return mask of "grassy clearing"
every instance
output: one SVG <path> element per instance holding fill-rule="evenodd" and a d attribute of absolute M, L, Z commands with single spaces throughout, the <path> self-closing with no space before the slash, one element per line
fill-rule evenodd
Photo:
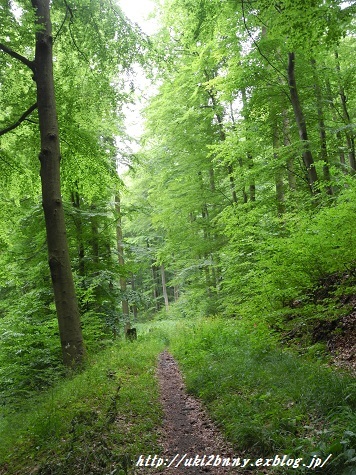
<path fill-rule="evenodd" d="M 237 450 L 263 457 L 275 454 L 289 454 L 294 457 L 302 456 L 309 461 L 314 453 L 324 456 L 333 453 L 332 462 L 322 469 L 325 474 L 351 475 L 356 473 L 355 461 L 356 437 L 356 386 L 353 378 L 336 374 L 316 361 L 309 361 L 291 352 L 282 351 L 264 329 L 262 325 L 248 326 L 236 321 L 212 319 L 181 326 L 170 348 L 181 364 L 190 392 L 203 399 L 212 415 Z M 293 473 L 305 473 L 305 468 L 293 469 Z"/>
<path fill-rule="evenodd" d="M 19 475 L 35 473 L 42 475 L 76 475 L 80 473 L 89 473 L 93 475 L 107 473 L 126 473 L 126 469 L 138 454 L 159 452 L 157 445 L 157 428 L 161 422 L 161 411 L 158 401 L 158 391 L 154 375 L 157 355 L 164 348 L 166 341 L 162 332 L 154 331 L 139 338 L 137 342 L 119 342 L 114 346 L 97 355 L 83 373 L 75 375 L 25 405 L 15 412 L 3 413 L 0 419 L 0 474 Z"/>

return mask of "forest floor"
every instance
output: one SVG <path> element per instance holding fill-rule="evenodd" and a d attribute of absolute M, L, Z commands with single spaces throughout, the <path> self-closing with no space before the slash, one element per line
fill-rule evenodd
<path fill-rule="evenodd" d="M 347 302 L 352 305 L 352 311 L 347 315 L 343 317 L 337 322 L 336 329 L 339 329 L 339 333 L 335 332 L 328 341 L 328 347 L 331 353 L 334 364 L 340 368 L 349 370 L 352 375 L 356 376 L 356 294 Z"/>
<path fill-rule="evenodd" d="M 292 301 L 282 327 L 277 329 L 281 336 L 281 345 L 288 347 L 292 343 L 302 351 L 307 347 L 320 344 L 324 345 L 324 354 L 329 360 L 331 365 L 339 369 L 348 371 L 351 375 L 356 376 L 356 295 L 355 291 L 356 285 L 356 269 L 352 272 L 334 273 L 320 280 L 317 287 L 312 291 L 306 294 L 299 300 Z M 308 304 L 312 312 L 308 308 Z"/>
<path fill-rule="evenodd" d="M 154 475 L 162 474 L 163 468 L 165 475 L 180 473 L 199 474 L 213 473 L 217 474 L 242 473 L 236 466 L 232 468 L 222 466 L 224 459 L 236 463 L 237 457 L 233 452 L 232 447 L 227 444 L 219 430 L 210 419 L 199 400 L 187 394 L 185 385 L 177 363 L 173 357 L 167 350 L 159 355 L 157 374 L 160 390 L 160 399 L 164 414 L 163 427 L 161 431 L 160 441 L 163 451 L 161 456 L 164 461 L 162 468 L 158 470 L 139 469 L 136 473 L 147 473 Z M 238 462 L 242 466 L 247 464 L 244 460 L 244 455 L 240 453 Z"/>
<path fill-rule="evenodd" d="M 25 475 L 76 475 L 131 474 L 140 475 L 205 474 L 215 475 L 232 473 L 258 475 L 271 473 L 270 469 L 257 465 L 257 458 L 266 454 L 273 456 L 285 447 L 289 454 L 297 447 L 300 454 L 310 459 L 311 450 L 330 453 L 336 451 L 333 463 L 325 473 L 341 473 L 345 459 L 353 450 L 352 382 L 348 379 L 339 379 L 317 362 L 304 361 L 292 352 L 282 353 L 268 342 L 261 341 L 256 327 L 249 333 L 233 320 L 206 319 L 200 322 L 161 322 L 141 336 L 135 343 L 125 341 L 102 352 L 95 363 L 85 371 L 63 381 L 47 394 L 0 421 L 0 474 Z M 338 332 L 336 336 L 345 338 L 349 343 L 345 358 L 351 364 L 352 332 Z M 345 320 L 343 330 L 351 329 L 355 310 L 353 306 Z M 231 443 L 227 442 L 218 428 L 223 427 Z M 201 398 L 214 416 L 209 417 L 202 404 Z M 320 339 L 326 328 L 319 327 L 316 337 Z M 222 465 L 229 459 L 235 465 L 231 468 Z M 324 423 L 330 413 L 333 419 L 326 427 Z M 168 344 L 177 361 L 166 349 Z M 284 473 L 281 467 L 275 467 L 277 473 Z M 330 331 L 325 338 L 330 341 Z"/>

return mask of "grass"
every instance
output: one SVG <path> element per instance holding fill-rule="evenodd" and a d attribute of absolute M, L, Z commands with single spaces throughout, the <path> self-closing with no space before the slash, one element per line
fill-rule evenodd
<path fill-rule="evenodd" d="M 296 354 L 281 350 L 261 325 L 249 326 L 237 321 L 211 319 L 183 326 L 172 343 L 172 351 L 179 361 L 186 376 L 188 390 L 206 403 L 213 417 L 237 450 L 263 457 L 281 453 L 296 457 L 302 456 L 310 460 L 313 453 L 323 455 L 333 453 L 333 461 L 322 469 L 325 474 L 355 474 L 356 424 L 356 387 L 354 379 L 345 375 L 340 375 L 314 361 L 308 361 Z M 304 473 L 303 468 L 293 469 L 293 473 Z"/>
<path fill-rule="evenodd" d="M 158 392 L 155 377 L 156 357 L 166 344 L 161 332 L 153 332 L 139 338 L 137 342 L 121 342 L 97 355 L 90 363 L 85 371 L 61 382 L 55 388 L 28 402 L 14 413 L 4 413 L 0 419 L 0 474 L 17 475 L 36 473 L 43 475 L 76 475 L 80 473 L 102 474 L 107 473 L 125 473 L 132 462 L 140 454 L 159 452 L 157 445 L 157 428 L 161 423 L 161 411 L 158 401 Z"/>
<path fill-rule="evenodd" d="M 248 324 L 238 320 L 212 318 L 193 321 L 164 321 L 143 325 L 139 330 L 138 342 L 121 342 L 97 355 L 83 372 L 63 381 L 14 412 L 3 413 L 0 419 L 0 474 L 17 475 L 73 475 L 84 474 L 99 475 L 132 473 L 130 467 L 140 454 L 160 454 L 157 437 L 162 418 L 155 373 L 157 355 L 168 345 L 179 362 L 184 373 L 189 391 L 203 400 L 213 418 L 233 445 L 236 453 L 254 457 L 267 457 L 285 454 L 295 458 L 302 457 L 309 462 L 313 453 L 323 458 L 332 453 L 332 460 L 319 472 L 328 475 L 355 475 L 356 423 L 356 389 L 354 379 L 290 351 L 282 351 L 275 340 L 262 324 Z M 304 466 L 287 470 L 277 467 L 269 469 L 274 473 L 308 473 Z M 261 473 L 255 468 L 254 475 Z"/>

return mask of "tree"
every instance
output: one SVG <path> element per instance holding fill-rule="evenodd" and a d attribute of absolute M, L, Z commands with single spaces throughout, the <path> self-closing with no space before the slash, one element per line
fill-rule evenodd
<path fill-rule="evenodd" d="M 317 172 L 316 171 L 314 161 L 310 148 L 310 147 L 305 118 L 301 107 L 295 76 L 295 54 L 293 52 L 288 54 L 288 81 L 293 109 L 294 110 L 295 120 L 297 125 L 300 138 L 303 148 L 302 156 L 307 172 L 311 189 L 315 191 L 318 180 Z"/>
<path fill-rule="evenodd" d="M 84 354 L 84 344 L 81 330 L 78 304 L 74 286 L 66 234 L 66 230 L 60 183 L 60 145 L 54 87 L 52 46 L 53 42 L 49 0 L 32 0 L 37 27 L 36 36 L 35 58 L 33 62 L 15 52 L 2 43 L 0 47 L 3 51 L 27 66 L 33 71 L 37 89 L 37 103 L 29 108 L 21 118 L 20 123 L 36 108 L 38 109 L 41 149 L 39 156 L 41 166 L 42 200 L 45 218 L 48 250 L 48 260 L 52 281 L 58 321 L 64 365 L 75 366 L 83 362 Z"/>
<path fill-rule="evenodd" d="M 73 6 L 68 2 L 32 1 L 32 9 L 26 1 L 16 3 L 4 2 L 4 8 L 0 8 L 1 34 L 0 47 L 2 68 L 4 73 L 0 83 L 10 104 L 0 118 L 6 125 L 0 133 L 3 137 L 2 154 L 15 155 L 19 162 L 34 172 L 33 162 L 26 160 L 22 151 L 26 143 L 29 156 L 34 147 L 34 131 L 39 119 L 41 143 L 40 161 L 41 169 L 42 199 L 46 223 L 48 251 L 64 361 L 68 365 L 80 364 L 85 354 L 69 256 L 63 206 L 66 197 L 81 197 L 73 201 L 78 202 L 83 199 L 86 205 L 91 206 L 101 195 L 108 196 L 108 188 L 116 186 L 117 176 L 113 159 L 113 146 L 107 144 L 105 138 L 121 134 L 122 104 L 128 100 L 130 93 L 122 84 L 127 78 L 126 73 L 134 60 L 140 62 L 147 42 L 139 30 L 131 24 L 110 0 L 98 3 L 82 0 Z M 23 106 L 26 111 L 18 111 L 19 98 L 34 96 L 33 85 L 36 85 L 38 101 L 29 107 Z M 79 243 L 81 251 L 79 275 L 82 281 L 86 280 L 83 252 L 83 243 Z M 33 37 L 36 36 L 35 57 L 33 61 L 28 58 L 33 50 Z M 53 75 L 56 79 L 57 102 L 55 97 Z M 61 154 L 63 158 L 61 165 L 62 184 L 60 182 L 60 166 Z M 31 81 L 24 67 L 34 75 Z M 62 121 L 58 130 L 57 113 Z M 77 228 L 76 236 L 80 239 L 81 230 Z M 51 15 L 55 32 L 51 33 Z M 12 56 L 12 63 L 3 57 Z M 95 175 L 100 175 L 103 180 L 97 180 Z M 82 212 L 77 208 L 77 217 Z M 13 62 L 22 66 L 14 67 Z M 62 139 L 60 149 L 59 135 Z"/>
<path fill-rule="evenodd" d="M 341 77 L 335 68 L 334 47 L 339 43 L 339 52 L 350 39 L 343 38 L 351 24 L 348 14 L 344 14 L 339 1 L 320 2 L 312 0 L 306 4 L 284 1 L 277 4 L 262 0 L 257 2 L 204 0 L 165 0 L 161 17 L 164 26 L 156 39 L 156 46 L 166 60 L 161 69 L 161 86 L 146 111 L 147 122 L 141 158 L 141 172 L 135 176 L 147 176 L 144 187 L 154 228 L 161 231 L 156 253 L 173 274 L 172 283 L 179 282 L 181 302 L 188 302 L 197 309 L 214 294 L 220 307 L 233 312 L 241 302 L 250 305 L 251 295 L 265 303 L 264 291 L 273 302 L 284 299 L 284 288 L 270 269 L 276 270 L 274 257 L 287 240 L 298 236 L 298 226 L 307 226 L 317 207 L 327 207 L 348 182 L 340 171 L 339 162 L 340 133 L 346 137 L 347 150 L 352 152 L 353 117 L 344 113 L 339 81 L 347 91 L 349 111 L 354 103 L 352 65 L 342 62 Z M 318 259 L 311 251 L 308 270 L 310 279 Z M 142 182 L 134 178 L 131 185 L 135 197 Z M 333 114 L 326 88 L 327 79 L 330 83 L 331 99 L 334 109 Z M 151 170 L 155 170 L 155 181 L 148 178 Z M 266 288 L 261 287 L 261 280 L 266 281 Z M 309 26 L 313 20 L 312 32 Z"/>
<path fill-rule="evenodd" d="M 118 192 L 115 197 L 115 208 L 117 216 L 117 242 L 118 260 L 120 267 L 120 284 L 122 307 L 123 315 L 123 319 L 126 325 L 130 328 L 130 324 L 129 305 L 127 297 L 127 280 L 125 274 L 125 267 L 124 248 L 122 226 L 122 221 L 120 201 L 120 196 Z"/>
<path fill-rule="evenodd" d="M 84 355 L 84 345 L 81 330 L 78 304 L 71 270 L 60 184 L 60 146 L 54 88 L 52 44 L 53 40 L 50 16 L 50 0 L 32 0 L 32 4 L 36 14 L 36 20 L 39 30 L 36 34 L 35 66 L 34 71 L 37 88 L 37 98 L 41 144 L 40 158 L 43 207 L 45 216 L 49 262 L 54 292 L 64 364 L 69 366 L 82 363 Z"/>

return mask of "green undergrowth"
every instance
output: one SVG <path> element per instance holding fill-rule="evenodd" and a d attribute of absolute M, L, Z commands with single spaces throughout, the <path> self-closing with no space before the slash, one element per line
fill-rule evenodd
<path fill-rule="evenodd" d="M 236 450 L 251 456 L 266 457 L 276 454 L 288 454 L 291 458 L 302 457 L 307 466 L 313 454 L 324 457 L 332 453 L 331 461 L 323 467 L 322 473 L 333 475 L 351 475 L 356 473 L 355 457 L 356 441 L 356 385 L 353 378 L 333 371 L 317 361 L 309 360 L 293 352 L 282 350 L 263 324 L 246 324 L 235 320 L 209 319 L 198 322 L 182 325 L 172 342 L 171 349 L 179 361 L 186 378 L 188 390 L 205 402 L 212 416 L 232 443 Z M 278 467 L 274 473 L 308 473 L 305 467 L 289 469 Z"/>
<path fill-rule="evenodd" d="M 127 473 L 129 467 L 139 454 L 160 452 L 157 446 L 157 428 L 161 422 L 161 411 L 158 401 L 158 391 L 154 374 L 158 352 L 163 351 L 166 341 L 161 331 L 152 331 L 140 336 L 136 342 L 120 342 L 100 353 L 92 359 L 86 370 L 59 383 L 52 389 L 35 398 L 26 401 L 23 406 L 13 411 L 3 408 L 0 414 L 0 474 L 17 475 L 31 474 L 46 475 L 77 475 L 81 473 L 94 475 Z"/>
<path fill-rule="evenodd" d="M 332 458 L 321 470 L 308 470 L 300 464 L 298 468 L 269 467 L 268 473 L 324 473 L 328 475 L 355 475 L 356 423 L 356 384 L 351 377 L 334 371 L 312 358 L 281 349 L 276 337 L 272 335 L 263 323 L 247 323 L 242 320 L 211 318 L 192 321 L 158 321 L 139 326 L 137 342 L 120 342 L 97 355 L 84 371 L 58 383 L 53 389 L 27 401 L 20 408 L 3 410 L 0 420 L 0 475 L 100 475 L 134 473 L 133 463 L 140 454 L 161 454 L 157 438 L 162 421 L 155 371 L 158 353 L 168 346 L 179 362 L 185 377 L 189 391 L 203 400 L 213 418 L 233 445 L 236 456 L 272 458 L 276 455 L 298 458 L 309 464 L 313 454 L 323 459 L 332 453 Z M 255 466 L 251 471 L 255 475 L 263 473 Z"/>

